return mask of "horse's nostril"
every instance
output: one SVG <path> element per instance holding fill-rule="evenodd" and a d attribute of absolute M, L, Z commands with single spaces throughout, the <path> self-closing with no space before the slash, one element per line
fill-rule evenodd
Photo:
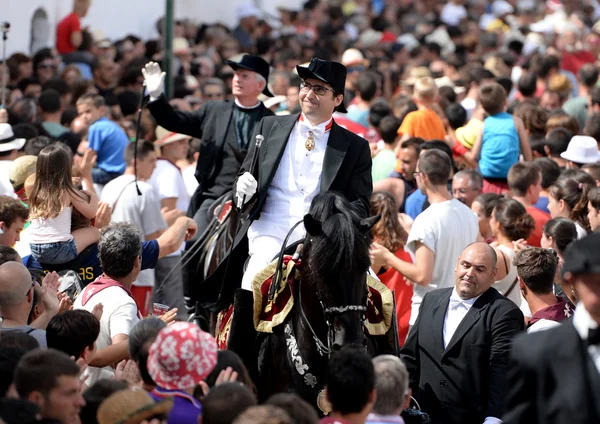
<path fill-rule="evenodd" d="M 338 343 L 334 343 L 333 346 L 333 350 L 335 351 L 339 351 L 342 347 L 343 346 Z"/>

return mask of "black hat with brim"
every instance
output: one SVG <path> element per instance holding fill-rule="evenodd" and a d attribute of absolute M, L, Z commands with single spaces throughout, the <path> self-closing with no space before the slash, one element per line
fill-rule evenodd
<path fill-rule="evenodd" d="M 302 80 L 311 79 L 318 79 L 330 85 L 335 90 L 337 94 L 344 94 L 347 71 L 346 67 L 342 64 L 337 62 L 322 60 L 315 57 L 311 59 L 308 67 L 296 66 L 297 73 Z M 343 100 L 337 108 L 337 111 L 341 113 L 347 113 Z"/>
<path fill-rule="evenodd" d="M 600 274 L 600 262 L 598 259 L 598 252 L 600 252 L 600 233 L 594 233 L 572 243 L 566 250 L 564 254 L 564 264 L 562 270 L 563 277 L 568 273 L 572 275 L 591 274 Z"/>
<path fill-rule="evenodd" d="M 273 94 L 269 91 L 268 87 L 269 73 L 270 67 L 268 63 L 262 58 L 258 56 L 244 55 L 240 61 L 241 62 L 236 62 L 229 60 L 224 62 L 231 67 L 235 71 L 241 69 L 248 70 L 259 74 L 264 77 L 267 83 L 262 93 L 269 97 L 273 97 Z"/>

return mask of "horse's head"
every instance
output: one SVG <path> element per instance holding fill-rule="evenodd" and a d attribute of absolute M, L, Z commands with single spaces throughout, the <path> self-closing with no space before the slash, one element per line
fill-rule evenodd
<path fill-rule="evenodd" d="M 367 345 L 363 327 L 366 313 L 367 295 L 366 275 L 370 264 L 369 252 L 371 228 L 380 217 L 374 217 L 361 220 L 347 200 L 339 194 L 328 192 L 319 195 L 313 200 L 309 213 L 304 218 L 304 224 L 307 232 L 303 250 L 303 278 L 320 300 L 327 327 L 329 348 L 336 350 L 348 345 Z"/>

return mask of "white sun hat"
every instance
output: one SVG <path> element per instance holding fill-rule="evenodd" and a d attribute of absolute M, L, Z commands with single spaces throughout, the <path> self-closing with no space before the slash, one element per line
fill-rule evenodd
<path fill-rule="evenodd" d="M 600 153 L 598 150 L 598 145 L 595 138 L 588 136 L 582 136 L 578 135 L 571 138 L 566 151 L 560 154 L 561 158 L 580 164 L 586 164 L 595 163 L 600 161 Z"/>
<path fill-rule="evenodd" d="M 24 145 L 27 139 L 23 138 L 16 138 L 11 125 L 6 123 L 0 123 L 0 152 L 5 152 L 13 150 L 20 150 Z"/>

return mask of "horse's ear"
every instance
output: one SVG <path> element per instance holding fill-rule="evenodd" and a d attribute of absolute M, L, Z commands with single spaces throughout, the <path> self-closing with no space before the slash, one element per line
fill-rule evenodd
<path fill-rule="evenodd" d="M 322 226 L 320 222 L 314 218 L 311 214 L 306 214 L 304 217 L 304 225 L 306 230 L 309 235 L 314 236 L 321 234 L 322 230 Z"/>
<path fill-rule="evenodd" d="M 370 231 L 373 226 L 381 219 L 381 214 L 379 214 L 374 216 L 362 219 L 360 222 L 360 228 L 365 232 L 366 232 Z"/>

